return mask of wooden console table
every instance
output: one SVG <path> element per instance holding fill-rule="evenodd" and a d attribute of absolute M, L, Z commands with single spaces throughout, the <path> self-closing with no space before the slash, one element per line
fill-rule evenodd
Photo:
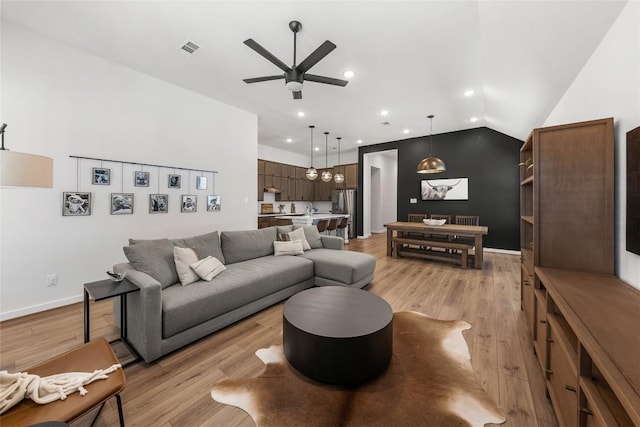
<path fill-rule="evenodd" d="M 538 282 L 535 290 L 539 305 L 535 315 L 534 344 L 538 358 L 546 376 L 547 386 L 560 426 L 640 426 L 640 292 L 612 275 L 536 267 L 535 272 Z"/>

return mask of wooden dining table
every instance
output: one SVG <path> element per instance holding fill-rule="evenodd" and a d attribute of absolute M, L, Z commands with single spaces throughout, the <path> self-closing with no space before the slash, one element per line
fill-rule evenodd
<path fill-rule="evenodd" d="M 392 242 L 394 235 L 394 231 L 397 233 L 408 232 L 447 236 L 466 237 L 474 239 L 475 251 L 474 268 L 478 269 L 482 269 L 483 261 L 483 236 L 488 234 L 488 226 L 482 226 L 461 225 L 453 224 L 447 224 L 436 226 L 431 226 L 416 222 L 394 222 L 383 225 L 387 228 L 387 256 L 392 256 L 393 247 Z"/>

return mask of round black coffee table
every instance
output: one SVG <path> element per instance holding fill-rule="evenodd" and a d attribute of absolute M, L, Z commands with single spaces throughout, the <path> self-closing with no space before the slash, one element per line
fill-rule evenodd
<path fill-rule="evenodd" d="M 283 342 L 284 354 L 291 365 L 302 374 L 317 381 L 333 384 L 353 385 L 371 379 L 380 374 L 388 367 L 392 354 L 392 323 L 393 313 L 389 304 L 383 299 L 366 291 L 339 286 L 328 286 L 308 289 L 293 296 L 285 303 L 283 311 Z"/>

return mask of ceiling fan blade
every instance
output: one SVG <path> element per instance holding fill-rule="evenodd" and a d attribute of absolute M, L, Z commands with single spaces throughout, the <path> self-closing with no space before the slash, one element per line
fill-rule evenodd
<path fill-rule="evenodd" d="M 268 76 L 253 78 L 243 79 L 244 82 L 249 84 L 250 83 L 254 83 L 268 81 L 273 80 L 284 79 L 284 75 L 271 75 L 273 76 Z"/>
<path fill-rule="evenodd" d="M 292 91 L 293 97 L 293 99 L 302 99 L 302 92 L 300 91 L 294 91 L 293 93 Z"/>
<path fill-rule="evenodd" d="M 348 83 L 348 81 L 344 80 L 321 76 L 309 74 L 304 74 L 304 81 L 309 81 L 328 84 L 340 86 L 346 86 Z"/>
<path fill-rule="evenodd" d="M 290 71 L 290 68 L 278 58 L 263 47 L 252 39 L 248 39 L 243 42 L 255 51 L 262 56 L 284 71 Z"/>
<path fill-rule="evenodd" d="M 327 40 L 299 64 L 295 69 L 300 73 L 304 73 L 307 71 L 337 47 L 336 45 L 331 42 Z"/>

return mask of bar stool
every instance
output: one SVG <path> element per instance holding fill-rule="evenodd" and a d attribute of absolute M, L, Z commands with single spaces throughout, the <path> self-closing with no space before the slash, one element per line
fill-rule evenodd
<path fill-rule="evenodd" d="M 79 392 L 69 394 L 65 400 L 59 400 L 46 404 L 38 404 L 29 399 L 25 399 L 0 416 L 0 423 L 3 427 L 20 426 L 27 426 L 48 421 L 60 421 L 68 423 L 99 406 L 95 419 L 99 416 L 107 400 L 112 397 L 116 397 L 120 426 L 124 427 L 124 419 L 120 393 L 125 388 L 125 376 L 122 368 L 108 374 L 108 379 L 97 380 L 85 386 L 88 392 L 85 396 L 81 396 Z M 44 363 L 24 370 L 28 373 L 43 377 L 70 372 L 92 372 L 99 369 L 105 369 L 119 362 L 107 340 L 103 338 L 98 338 L 75 349 L 54 358 Z"/>
<path fill-rule="evenodd" d="M 336 235 L 342 237 L 346 236 L 345 235 L 345 229 L 347 228 L 348 224 L 348 219 L 347 217 L 343 217 L 337 225 L 336 230 Z"/>
<path fill-rule="evenodd" d="M 329 220 L 329 223 L 326 229 L 327 234 L 331 235 L 331 233 L 335 231 L 337 227 L 338 218 L 333 218 Z"/>
<path fill-rule="evenodd" d="M 324 233 L 327 228 L 328 224 L 329 224 L 329 220 L 323 219 L 321 220 L 319 220 L 316 225 L 317 228 L 319 233 Z"/>

